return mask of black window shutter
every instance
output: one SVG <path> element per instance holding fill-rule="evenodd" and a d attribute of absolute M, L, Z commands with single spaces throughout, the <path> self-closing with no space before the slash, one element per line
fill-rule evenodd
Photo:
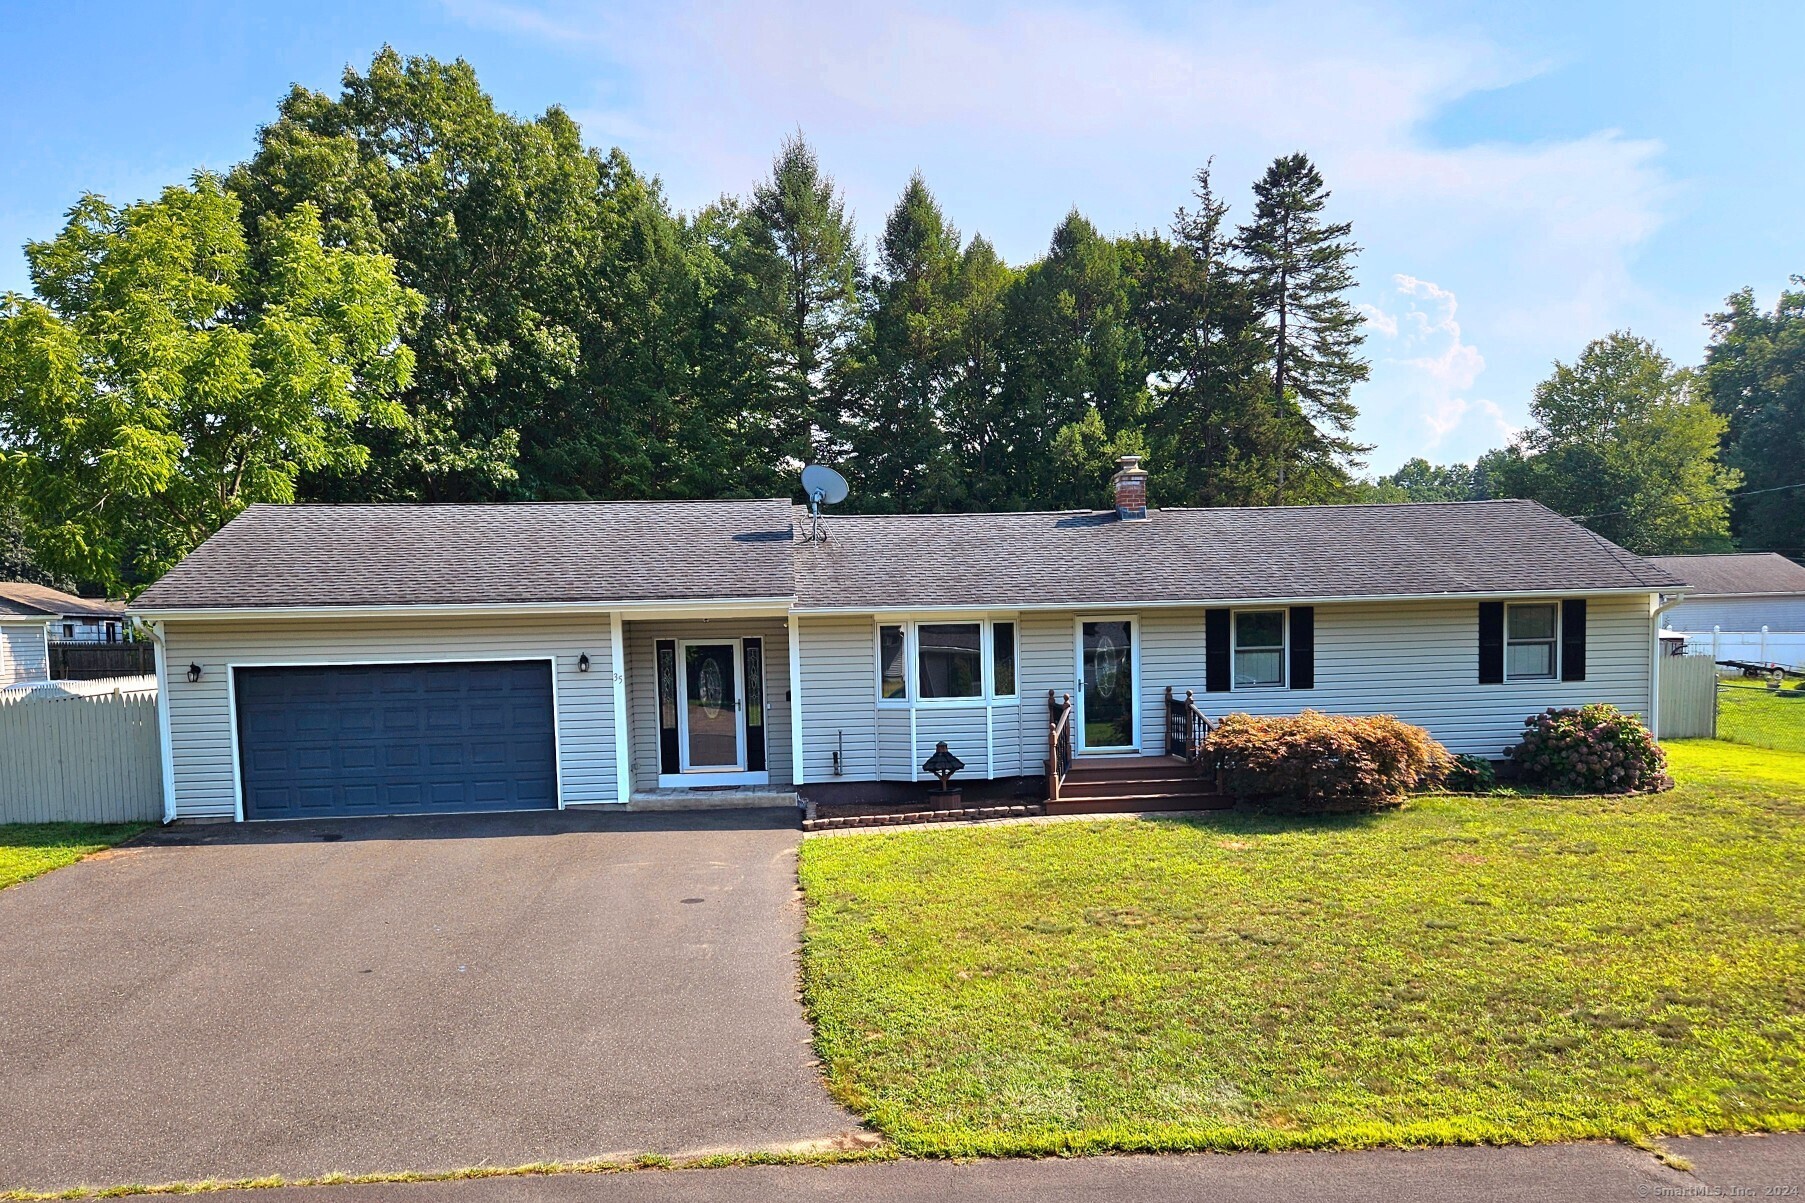
<path fill-rule="evenodd" d="M 1561 602 L 1561 680 L 1566 681 L 1584 681 L 1586 676 L 1587 603 L 1585 599 L 1566 599 Z"/>
<path fill-rule="evenodd" d="M 1206 609 L 1205 618 L 1206 692 L 1228 692 L 1231 684 L 1231 615 L 1228 609 Z"/>
<path fill-rule="evenodd" d="M 1314 689 L 1314 607 L 1290 607 L 1289 616 L 1289 684 L 1291 689 Z"/>
<path fill-rule="evenodd" d="M 1504 602 L 1479 602 L 1478 611 L 1478 681 L 1482 684 L 1502 683 L 1504 676 Z"/>
<path fill-rule="evenodd" d="M 676 644 L 674 640 L 657 640 L 656 645 L 660 761 L 660 773 L 675 774 L 680 773 L 678 720 Z"/>

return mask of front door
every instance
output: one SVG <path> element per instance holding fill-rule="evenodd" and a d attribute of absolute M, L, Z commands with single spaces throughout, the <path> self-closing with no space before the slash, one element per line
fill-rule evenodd
<path fill-rule="evenodd" d="M 1132 618 L 1082 620 L 1079 624 L 1078 652 L 1081 677 L 1075 732 L 1078 752 L 1128 752 L 1137 750 L 1137 683 L 1135 677 L 1135 624 Z"/>
<path fill-rule="evenodd" d="M 737 669 L 739 650 L 737 641 L 685 643 L 681 645 L 682 670 L 680 677 L 683 695 L 680 701 L 682 765 L 683 772 L 737 772 L 745 769 L 741 704 L 740 674 Z"/>

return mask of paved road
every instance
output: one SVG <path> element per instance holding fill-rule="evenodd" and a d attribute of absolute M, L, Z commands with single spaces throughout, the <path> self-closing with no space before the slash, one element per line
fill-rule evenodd
<path fill-rule="evenodd" d="M 857 1127 L 820 1089 L 796 992 L 794 957 L 801 913 L 794 882 L 795 818 L 770 812 L 620 816 L 574 813 L 166 829 L 150 840 L 0 892 L 0 1189 L 278 1174 L 285 1176 L 580 1158 L 618 1151 L 770 1147 L 831 1136 Z"/>
<path fill-rule="evenodd" d="M 507 1179 L 452 1183 L 292 1189 L 255 1192 L 255 1203 L 664 1203 L 854 1200 L 871 1203 L 933 1200 L 939 1203 L 1181 1203 L 1196 1200 L 1344 1203 L 1349 1200 L 1419 1200 L 1503 1203 L 1699 1198 L 1784 1198 L 1768 1188 L 1805 1192 L 1805 1135 L 1674 1140 L 1666 1144 L 1695 1162 L 1692 1174 L 1671 1170 L 1646 1153 L 1613 1144 L 1556 1145 L 1531 1148 L 1459 1148 L 1407 1151 L 1084 1158 L 1064 1161 L 914 1162 L 820 1168 L 764 1168 Z"/>

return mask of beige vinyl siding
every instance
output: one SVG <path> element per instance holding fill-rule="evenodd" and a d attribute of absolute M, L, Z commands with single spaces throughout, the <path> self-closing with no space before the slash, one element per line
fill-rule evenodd
<path fill-rule="evenodd" d="M 947 741 L 950 752 L 966 763 L 961 775 L 977 778 L 985 778 L 1001 775 L 992 771 L 988 761 L 987 706 L 979 704 L 974 706 L 922 706 L 917 708 L 915 745 L 905 779 L 934 780 L 919 768 L 934 752 L 938 741 Z"/>
<path fill-rule="evenodd" d="M 802 717 L 805 781 L 815 784 L 840 780 L 872 780 L 877 778 L 876 660 L 874 620 L 868 616 L 799 618 Z M 842 773 L 835 775 L 833 757 L 837 747 L 844 750 Z"/>
<path fill-rule="evenodd" d="M 0 622 L 0 685 L 49 680 L 46 624 L 40 620 L 20 622 Z"/>
<path fill-rule="evenodd" d="M 911 706 L 888 704 L 876 707 L 875 721 L 877 777 L 882 780 L 906 780 L 911 779 L 916 762 L 913 758 L 913 732 Z"/>
<path fill-rule="evenodd" d="M 1041 656 L 1058 654 L 1040 646 L 1029 631 L 1056 628 L 1066 631 L 1065 662 L 1071 663 L 1070 615 L 1049 619 L 1024 614 L 1017 621 L 1018 698 L 988 703 L 881 704 L 877 702 L 875 616 L 800 617 L 799 622 L 802 665 L 805 771 L 807 782 L 932 780 L 919 769 L 942 738 L 967 766 L 962 775 L 969 779 L 1040 773 L 1044 753 L 1032 751 L 1036 740 L 1044 741 L 1046 687 L 1035 667 Z M 843 745 L 845 754 L 841 774 L 834 774 L 833 752 Z"/>
<path fill-rule="evenodd" d="M 1650 598 L 1616 596 L 1588 600 L 1587 680 L 1478 684 L 1477 601 L 1463 601 L 1326 605 L 1315 607 L 1315 689 L 1253 689 L 1207 694 L 1202 658 L 1204 621 L 1202 609 L 1167 612 L 1157 624 L 1149 614 L 1142 656 L 1144 680 L 1143 752 L 1160 752 L 1156 705 L 1165 685 L 1194 690 L 1196 703 L 1212 720 L 1228 713 L 1293 714 L 1305 708 L 1344 714 L 1391 714 L 1429 730 L 1453 751 L 1496 758 L 1520 736 L 1523 718 L 1546 707 L 1603 701 L 1640 714 L 1646 711 L 1649 693 Z"/>
<path fill-rule="evenodd" d="M 1281 715 L 1309 708 L 1344 714 L 1390 713 L 1425 727 L 1455 751 L 1495 757 L 1518 737 L 1523 718 L 1548 706 L 1604 701 L 1641 714 L 1648 704 L 1650 597 L 1606 596 L 1589 599 L 1586 681 L 1477 683 L 1477 601 L 1469 600 L 1319 605 L 1315 608 L 1316 688 L 1205 692 L 1204 607 L 1146 609 L 1138 614 L 1142 753 L 1164 753 L 1163 690 L 1193 690 L 1197 704 L 1213 719 L 1234 711 Z M 834 781 L 831 756 L 837 732 L 843 732 L 848 760 L 841 780 L 912 780 L 940 737 L 967 763 L 966 777 L 1036 775 L 1044 771 L 1048 691 L 1060 695 L 1077 690 L 1076 622 L 1095 611 L 1024 612 L 1018 618 L 1019 703 L 994 705 L 991 715 L 989 767 L 963 747 L 983 748 L 982 708 L 915 708 L 912 742 L 909 709 L 875 704 L 875 626 L 872 617 L 801 617 L 807 778 L 811 782 Z"/>
<path fill-rule="evenodd" d="M 560 795 L 563 805 L 617 802 L 609 624 L 606 617 L 511 616 L 502 618 L 329 619 L 271 622 L 250 620 L 172 621 L 166 625 L 169 706 L 177 818 L 233 818 L 237 809 L 233 746 L 235 728 L 228 693 L 228 666 L 432 662 L 555 658 L 556 729 Z M 198 683 L 186 680 L 188 664 L 197 662 L 204 671 Z M 591 671 L 579 674 L 575 662 L 585 652 L 591 659 Z"/>
<path fill-rule="evenodd" d="M 634 789 L 656 789 L 659 775 L 659 741 L 656 656 L 656 642 L 661 639 L 689 640 L 761 638 L 763 642 L 766 760 L 771 785 L 788 787 L 792 782 L 788 632 L 785 618 L 626 622 L 624 627 Z"/>

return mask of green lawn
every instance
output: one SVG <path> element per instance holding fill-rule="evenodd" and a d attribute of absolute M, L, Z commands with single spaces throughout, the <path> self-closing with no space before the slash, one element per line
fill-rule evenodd
<path fill-rule="evenodd" d="M 1770 693 L 1761 682 L 1728 678 L 1719 685 L 1719 736 L 1724 739 L 1753 746 L 1805 753 L 1805 695 L 1788 688 L 1784 697 Z"/>
<path fill-rule="evenodd" d="M 72 863 L 88 855 L 119 843 L 144 830 L 146 825 L 141 823 L 113 824 L 49 823 L 0 825 L 0 889 Z"/>
<path fill-rule="evenodd" d="M 807 903 L 804 985 L 832 1092 L 912 1154 L 969 1155 L 1545 1140 L 1805 1126 L 1805 755 L 1699 741 L 1670 746 L 1679 789 L 1638 799 L 1425 797 L 1385 815 L 1306 820 L 1228 813 L 1198 818 L 977 828 L 809 839 L 800 858 Z"/>

